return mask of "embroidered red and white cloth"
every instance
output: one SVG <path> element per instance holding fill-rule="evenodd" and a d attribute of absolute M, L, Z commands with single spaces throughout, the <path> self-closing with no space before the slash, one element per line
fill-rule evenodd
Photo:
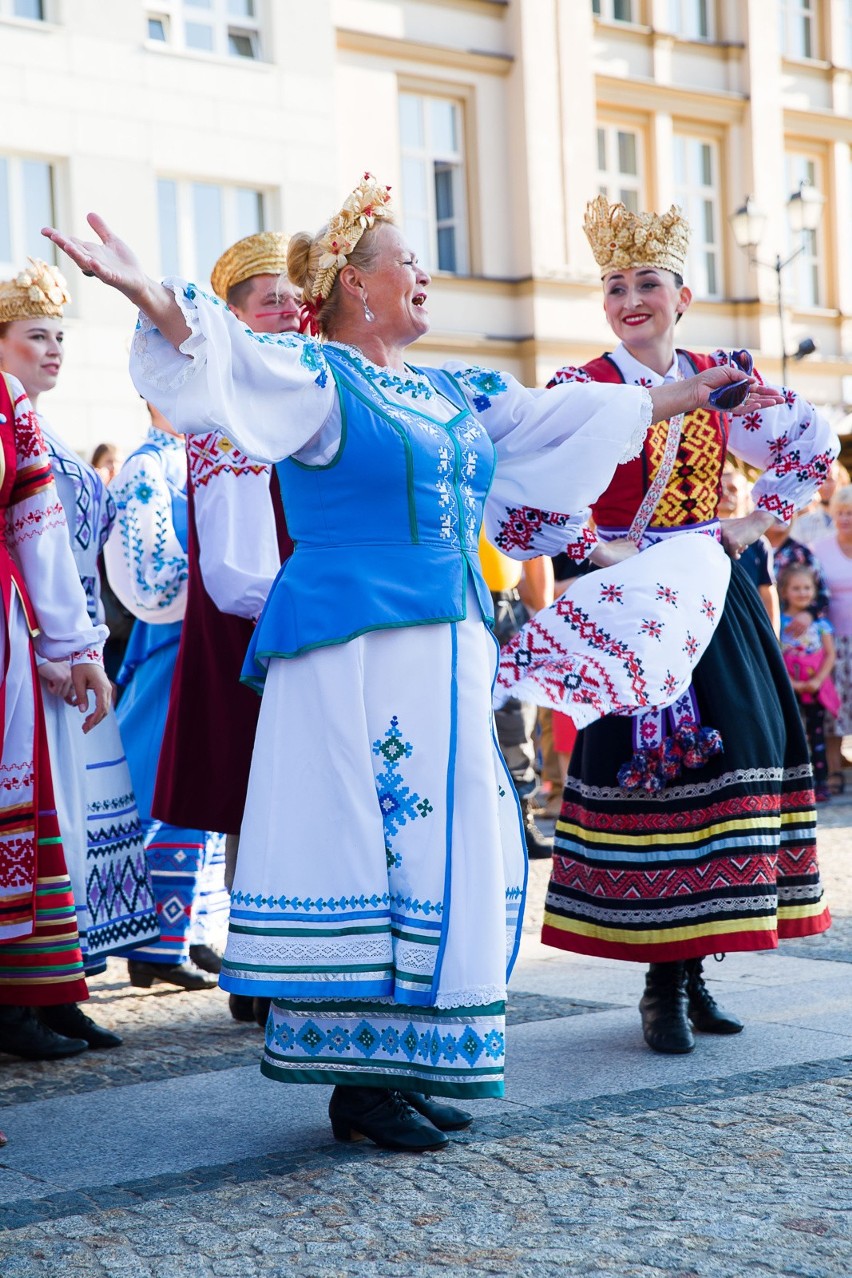
<path fill-rule="evenodd" d="M 577 579 L 554 604 L 535 615 L 502 652 L 494 694 L 496 706 L 512 696 L 567 713 L 580 728 L 609 713 L 622 715 L 669 706 L 689 687 L 693 670 L 710 641 L 722 610 L 730 576 L 730 561 L 718 542 L 705 534 L 683 532 L 619 564 Z"/>

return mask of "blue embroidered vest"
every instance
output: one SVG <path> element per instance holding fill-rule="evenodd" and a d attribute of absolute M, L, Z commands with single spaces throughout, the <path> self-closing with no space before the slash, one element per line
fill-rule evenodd
<path fill-rule="evenodd" d="M 439 369 L 413 370 L 458 410 L 446 423 L 429 413 L 430 396 L 402 396 L 389 403 L 376 386 L 394 387 L 376 368 L 331 345 L 324 350 L 335 380 L 342 414 L 342 436 L 337 455 L 326 465 L 306 466 L 291 458 L 277 464 L 282 497 L 295 550 L 277 577 L 255 631 L 243 669 L 243 681 L 261 689 L 270 657 L 292 658 L 314 648 L 345 642 L 371 630 L 462 620 L 465 616 L 468 579 L 473 584 L 484 618 L 492 620 L 492 599 L 483 579 L 477 550 L 484 501 L 492 480 L 496 458 L 488 434 L 470 412 L 453 377 Z"/>
<path fill-rule="evenodd" d="M 134 622 L 121 667 L 116 677 L 116 683 L 123 688 L 129 683 L 136 669 L 158 651 L 171 644 L 177 645 L 180 639 L 182 620 L 161 624 L 145 622 L 137 618 Z M 171 496 L 172 520 L 175 534 L 182 549 L 186 552 L 188 544 L 188 524 L 187 493 L 185 488 L 178 488 L 166 474 L 165 479 Z M 159 458 L 160 452 L 154 443 L 144 442 L 135 451 L 133 455 L 143 453 Z"/>

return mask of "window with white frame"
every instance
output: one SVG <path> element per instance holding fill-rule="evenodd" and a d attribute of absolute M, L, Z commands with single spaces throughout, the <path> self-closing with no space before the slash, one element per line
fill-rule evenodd
<path fill-rule="evenodd" d="M 402 91 L 399 96 L 402 196 L 405 232 L 420 261 L 428 269 L 463 274 L 469 270 L 469 257 L 465 190 L 466 178 L 463 138 L 463 108 L 459 100 Z"/>
<path fill-rule="evenodd" d="M 675 200 L 683 210 L 690 224 L 690 240 L 687 263 L 687 282 L 697 297 L 712 298 L 720 296 L 722 289 L 721 266 L 721 213 L 719 203 L 719 147 L 715 141 L 689 135 L 674 135 L 674 188 Z"/>
<path fill-rule="evenodd" d="M 6 277 L 15 274 L 22 269 L 29 255 L 51 262 L 57 261 L 54 246 L 40 234 L 41 226 L 55 224 L 54 173 L 52 164 L 36 158 L 0 154 L 0 266 Z"/>
<path fill-rule="evenodd" d="M 161 178 L 157 181 L 158 214 L 161 271 L 163 275 L 179 275 L 203 283 L 209 282 L 211 270 L 221 253 L 231 244 L 244 237 L 265 229 L 265 197 L 261 190 L 240 186 Z"/>
<path fill-rule="evenodd" d="M 794 234 L 788 225 L 787 256 L 798 253 L 785 274 L 785 291 L 789 290 L 795 305 L 806 307 L 817 307 L 821 305 L 822 293 L 821 253 L 819 228 Z M 785 157 L 786 190 L 791 193 L 797 191 L 802 183 L 815 187 L 819 186 L 820 166 L 816 158 L 798 153 L 788 153 Z"/>
<path fill-rule="evenodd" d="M 636 12 L 638 0 L 592 0 L 592 7 L 594 15 L 608 21 L 633 23 L 639 20 Z"/>
<path fill-rule="evenodd" d="M 780 43 L 782 54 L 792 58 L 813 59 L 818 57 L 817 0 L 779 0 Z"/>
<path fill-rule="evenodd" d="M 44 0 L 0 0 L 0 17 L 15 17 L 29 19 L 35 21 L 46 21 Z"/>
<path fill-rule="evenodd" d="M 611 203 L 622 202 L 631 212 L 639 212 L 642 202 L 642 160 L 641 135 L 638 131 L 615 124 L 600 124 L 597 129 L 598 189 Z"/>
<path fill-rule="evenodd" d="M 669 0 L 670 13 L 669 17 L 672 32 L 687 39 L 711 39 L 714 34 L 712 23 L 712 0 Z"/>
<path fill-rule="evenodd" d="M 155 0 L 147 7 L 147 39 L 175 48 L 257 61 L 262 57 L 260 23 L 258 11 L 259 0 Z"/>

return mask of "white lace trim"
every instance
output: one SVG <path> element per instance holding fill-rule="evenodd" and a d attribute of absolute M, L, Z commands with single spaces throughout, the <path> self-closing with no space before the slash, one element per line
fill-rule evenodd
<path fill-rule="evenodd" d="M 641 455 L 648 430 L 653 420 L 654 408 L 650 393 L 646 388 L 640 388 L 641 395 L 639 413 L 639 419 L 619 459 L 619 465 L 635 459 Z"/>
<path fill-rule="evenodd" d="M 506 990 L 505 985 L 493 985 L 458 991 L 439 992 L 434 1006 L 440 1009 L 448 1009 L 458 1007 L 467 1007 L 486 1006 L 497 1001 L 506 1001 Z"/>
<path fill-rule="evenodd" d="M 166 391 L 177 389 L 203 368 L 207 361 L 206 338 L 201 329 L 196 301 L 186 296 L 186 283 L 178 279 L 167 279 L 162 282 L 172 293 L 191 332 L 180 346 L 179 353 L 189 358 L 178 364 L 169 363 L 168 369 L 163 367 L 162 359 L 152 352 L 149 334 L 158 333 L 161 341 L 165 341 L 156 326 L 144 313 L 140 312 L 137 327 L 132 344 L 131 353 L 138 361 L 143 377 L 153 386 Z"/>

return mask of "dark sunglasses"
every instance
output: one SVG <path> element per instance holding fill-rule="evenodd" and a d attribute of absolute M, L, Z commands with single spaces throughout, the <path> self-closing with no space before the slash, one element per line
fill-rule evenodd
<path fill-rule="evenodd" d="M 722 411 L 729 411 L 743 404 L 748 397 L 750 388 L 750 380 L 743 380 L 727 384 L 712 391 L 709 396 L 709 402 L 711 406 Z M 753 369 L 753 358 L 748 350 L 736 350 L 729 353 L 729 363 L 750 377 Z"/>

